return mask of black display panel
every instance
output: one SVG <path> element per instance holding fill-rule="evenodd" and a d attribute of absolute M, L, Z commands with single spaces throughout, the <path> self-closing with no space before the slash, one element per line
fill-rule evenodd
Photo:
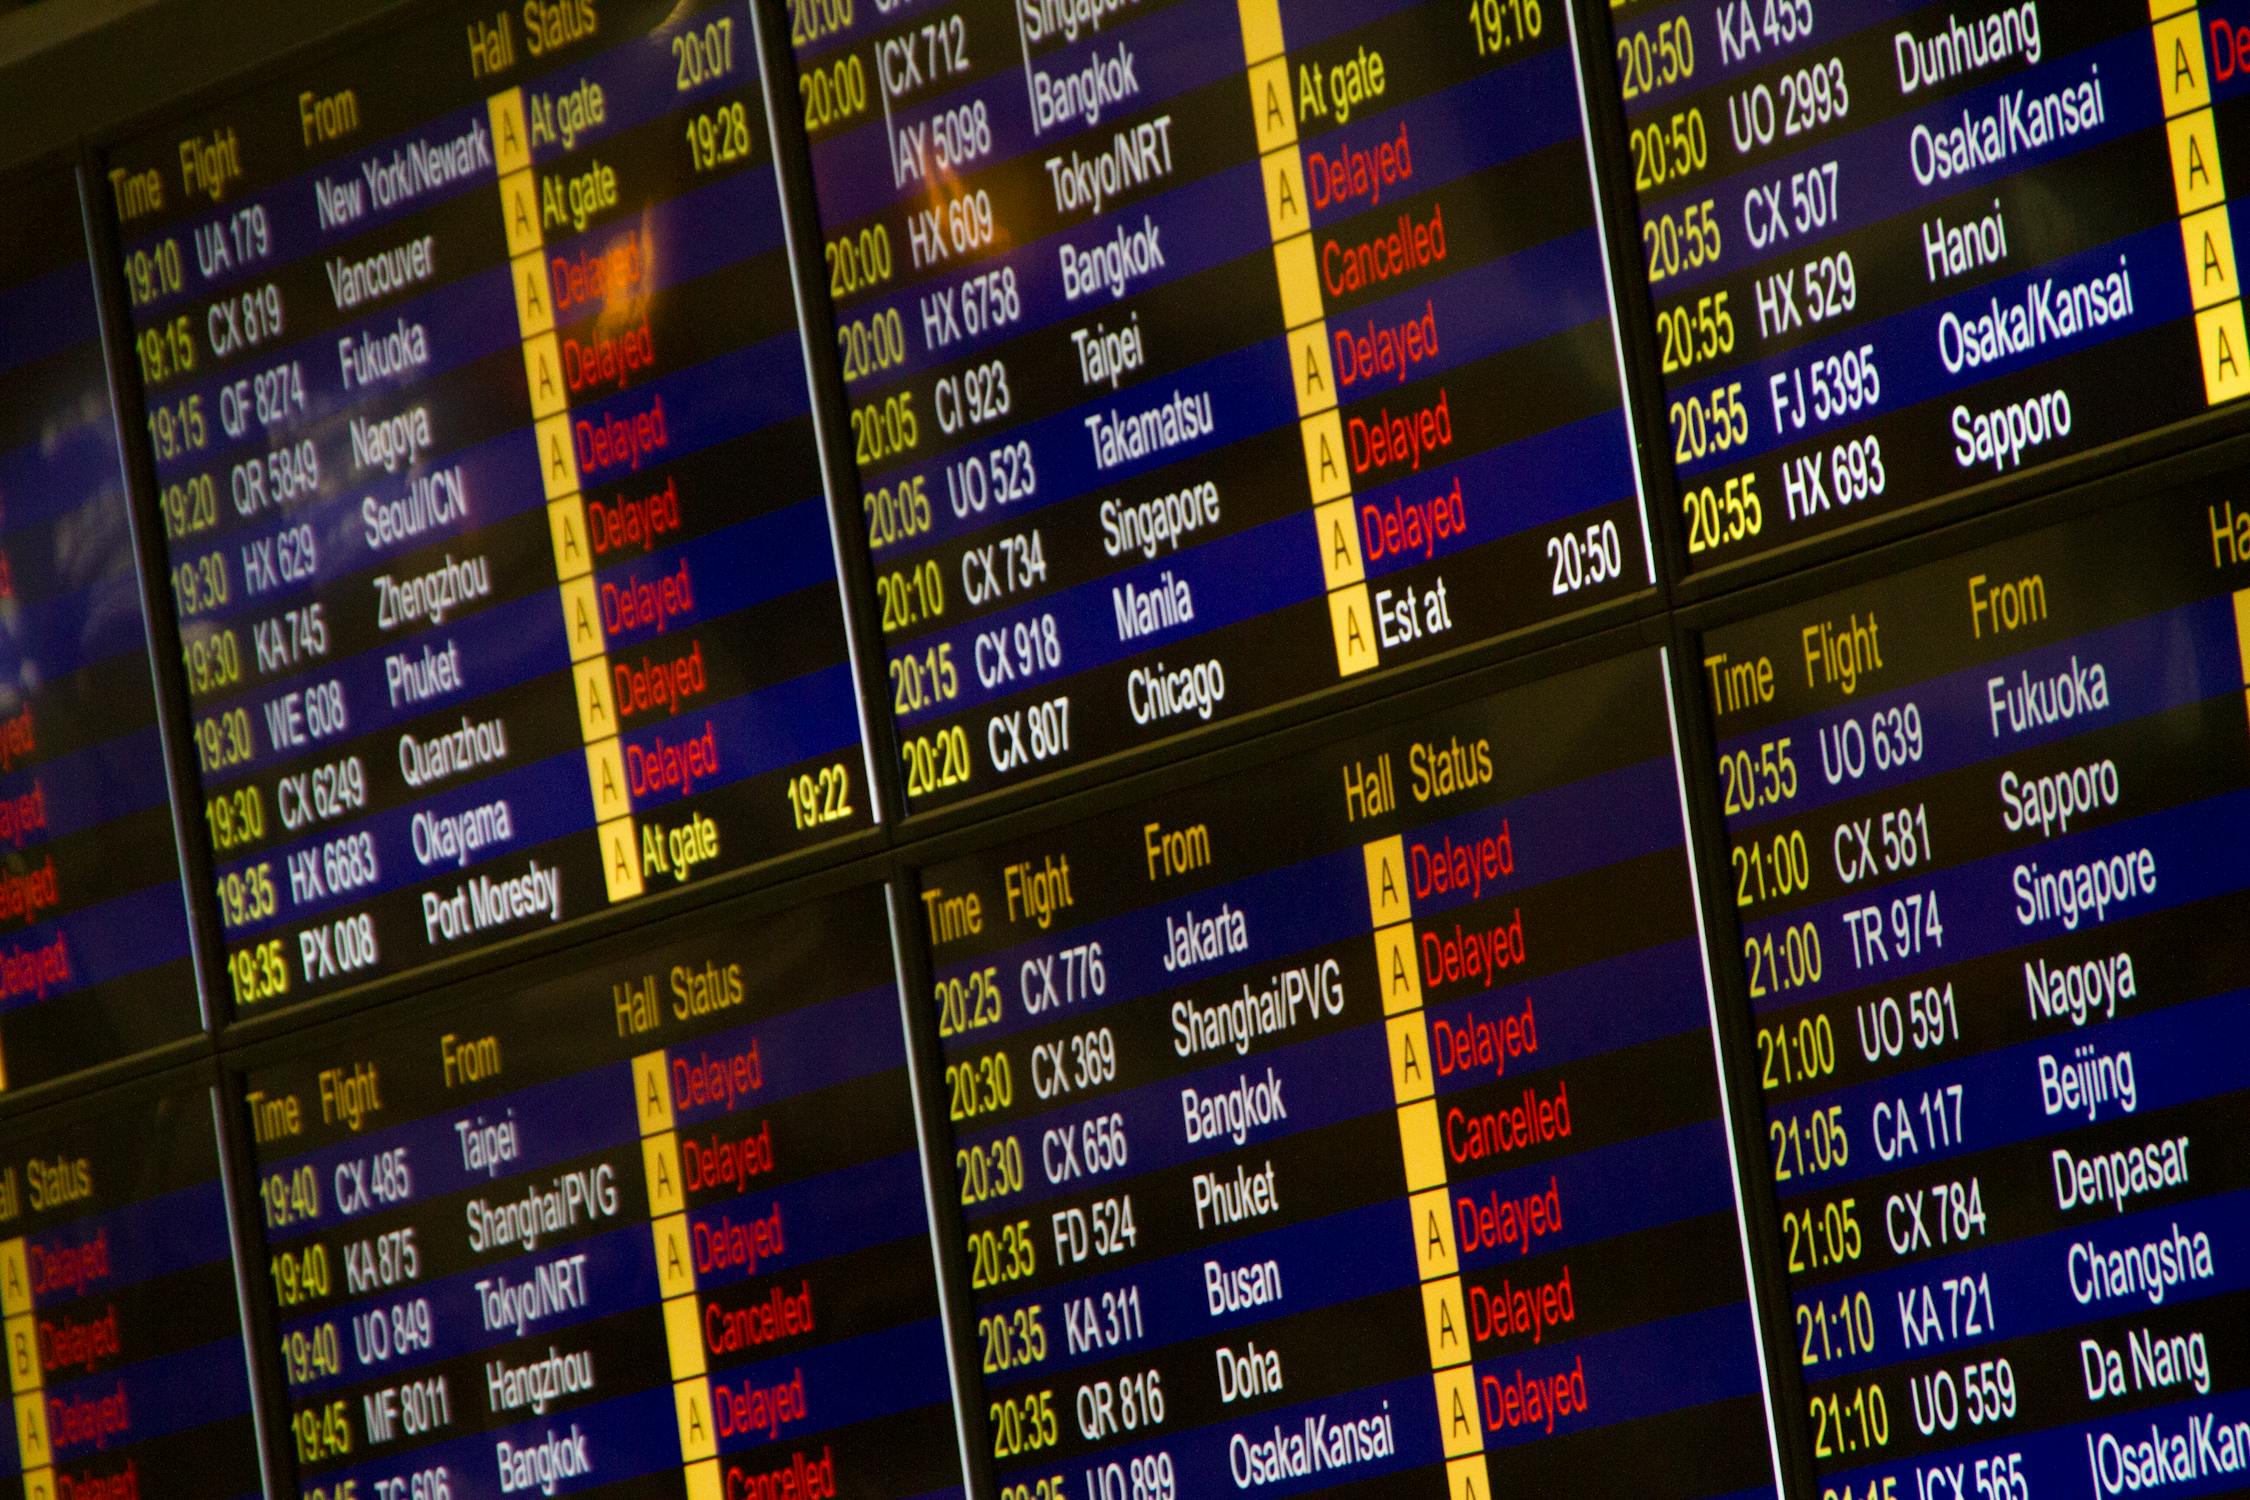
<path fill-rule="evenodd" d="M 1771 1495 L 1775 1479 L 1660 656 L 1650 650 L 1402 722 L 927 868 L 917 927 L 934 954 L 935 1011 L 993 1447 L 1003 1494 L 1204 1496 L 1244 1490 L 1349 1495 Z"/>
<path fill-rule="evenodd" d="M 863 826 L 872 810 L 751 21 L 736 5 L 583 3 L 433 10 L 111 152 L 106 204 L 118 222 L 176 610 L 233 1004 L 256 1011 L 522 934 Z"/>
<path fill-rule="evenodd" d="M 104 364 L 100 321 L 73 169 L 60 163 L 1 176 L 0 271 L 0 930 L 0 1088 L 21 1088 L 192 1034 L 202 1027 L 189 925 L 115 421 Z"/>
<path fill-rule="evenodd" d="M 2224 165 L 2247 152 L 2232 101 L 2245 85 L 2237 6 L 2168 0 L 2053 0 L 1952 7 L 1911 0 L 1730 0 L 1717 4 L 1635 2 L 1611 8 L 1614 57 L 1629 133 L 1623 171 L 1635 189 L 1668 418 L 1664 449 L 1676 467 L 1686 571 L 1715 566 L 2183 420 L 2250 394 L 2250 370 Z"/>
<path fill-rule="evenodd" d="M 481 1497 L 535 1492 L 651 1496 L 961 1495 L 961 1465 L 898 992 L 880 888 L 865 888 L 773 917 L 722 906 L 661 934 L 578 954 L 503 991 L 465 991 L 435 1010 L 322 1033 L 285 1061 L 253 1066 L 241 1082 L 255 1152 L 294 1476 L 288 1494 Z"/>
<path fill-rule="evenodd" d="M 1383 666 L 1425 658 L 1645 587 L 1651 580 L 1568 3 L 1469 6 L 1387 0 L 1153 0 L 1091 5 L 968 0 L 903 8 L 804 1 L 790 8 L 849 426 L 910 807 L 930 807 L 1296 698 Z"/>
<path fill-rule="evenodd" d="M 2239 1042 L 2248 1021 L 2244 766 L 2250 765 L 2250 515 L 2233 481 L 2092 514 L 1706 634 L 1701 674 L 1717 720 L 1717 776 L 1741 921 L 1733 972 L 1755 1021 L 1760 1093 L 1805 1393 L 1786 1419 L 1804 1424 L 1823 1495 L 2112 1496 L 2137 1488 L 2191 1496 L 2238 1490 L 2250 1447 L 2250 1301 L 2242 1250 L 2250 1219 L 2240 1145 L 2250 1114 Z"/>
<path fill-rule="evenodd" d="M 0 1493 L 35 1500 L 256 1500 L 265 1493 L 211 1072 L 200 1068 L 153 1085 L 103 1093 L 90 1103 L 8 1121 L 0 1168 L 0 1287 L 12 1412 L 0 1471 Z"/>

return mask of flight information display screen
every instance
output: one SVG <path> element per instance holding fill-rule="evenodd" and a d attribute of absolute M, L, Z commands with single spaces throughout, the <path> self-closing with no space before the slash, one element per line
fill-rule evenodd
<path fill-rule="evenodd" d="M 86 1497 L 150 1500 L 257 1500 L 265 1493 L 210 1076 L 201 1069 L 156 1088 L 99 1095 L 93 1107 L 11 1120 L 0 1166 L 0 1290 L 11 1404 L 0 1493 L 29 1500 Z"/>
<path fill-rule="evenodd" d="M 800 0 L 790 8 L 828 282 L 909 805 L 927 807 L 1166 737 L 1643 588 L 1651 581 L 1602 234 L 1595 217 L 1570 5 L 1378 0 L 1136 0 L 1058 3 L 964 0 L 905 8 Z"/>
<path fill-rule="evenodd" d="M 994 1460 L 1006 1495 L 1203 1496 L 1283 1486 L 1283 1493 L 1632 1496 L 1770 1495 L 1775 1481 L 1660 658 L 1650 651 L 1506 692 L 923 870 L 920 924 L 935 956 L 935 1010 Z"/>
<path fill-rule="evenodd" d="M 325 1033 L 287 1061 L 256 1067 L 244 1077 L 295 1475 L 288 1494 L 483 1497 L 587 1492 L 679 1496 L 961 1496 L 961 1467 L 899 999 L 880 888 L 870 887 L 771 919 L 721 906 L 670 936 L 576 956 L 565 973 L 462 997 L 418 1018 Z"/>
<path fill-rule="evenodd" d="M 2250 368 L 2224 166 L 2245 150 L 2221 113 L 2250 75 L 2243 22 L 2204 18 L 2235 7 L 2117 0 L 1941 6 L 1896 0 L 1744 0 L 1714 5 L 1633 2 L 1610 9 L 1647 279 L 1653 302 L 1688 571 L 1719 564 L 2199 414 L 2250 392 Z"/>
<path fill-rule="evenodd" d="M 188 690 L 233 1003 L 266 1009 L 752 863 L 869 821 L 871 801 L 749 13 L 731 5 L 575 0 L 514 11 L 455 7 L 403 25 L 112 152 L 105 191 L 119 228 Z"/>
<path fill-rule="evenodd" d="M 75 174 L 60 164 L 0 178 L 8 209 L 0 228 L 0 454 L 0 933 L 0 1088 L 19 1088 L 194 1033 L 202 1022 L 127 502 Z"/>
<path fill-rule="evenodd" d="M 2250 512 L 2233 485 L 2137 502 L 1708 633 L 1702 666 L 1718 729 L 1718 776 L 1740 917 L 1738 980 L 1748 995 L 1805 1400 L 1797 1409 L 1826 1495 L 2111 1496 L 2169 1485 L 2188 1495 L 2238 1487 L 2250 1455 L 2250 1292 L 2240 1039 L 2250 1021 L 2246 770 L 2250 765 Z"/>

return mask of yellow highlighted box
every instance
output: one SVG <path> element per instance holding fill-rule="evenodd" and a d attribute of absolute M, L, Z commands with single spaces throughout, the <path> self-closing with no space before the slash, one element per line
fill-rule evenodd
<path fill-rule="evenodd" d="M 1237 0 L 1239 21 L 1243 39 L 1245 62 L 1253 66 L 1275 56 L 1285 50 L 1278 0 Z"/>
<path fill-rule="evenodd" d="M 1434 1099 L 1402 1106 L 1397 1113 L 1408 1191 L 1415 1194 L 1446 1182 L 1442 1144 Z"/>
<path fill-rule="evenodd" d="M 672 1379 L 680 1381 L 704 1375 L 707 1368 L 700 1322 L 700 1310 L 697 1299 L 691 1295 L 665 1301 L 663 1310 Z"/>
<path fill-rule="evenodd" d="M 496 170 L 504 176 L 526 169 L 531 165 L 529 136 L 521 88 L 516 88 L 491 96 L 488 104 Z"/>
<path fill-rule="evenodd" d="M 536 249 L 511 259 L 511 272 L 518 313 L 519 332 L 527 337 L 551 330 L 554 324 L 547 270 L 542 253 Z"/>
<path fill-rule="evenodd" d="M 594 801 L 597 824 L 626 816 L 631 812 L 630 796 L 618 739 L 613 736 L 587 744 L 586 749 L 590 790 Z"/>
<path fill-rule="evenodd" d="M 43 1393 L 36 1391 L 15 1396 L 15 1414 L 18 1456 L 21 1464 L 26 1471 L 51 1465 L 52 1460 Z"/>
<path fill-rule="evenodd" d="M 2246 342 L 2242 301 L 2238 300 L 2204 310 L 2197 315 L 2197 333 L 2208 404 L 2214 406 L 2238 399 L 2250 391 L 2250 342 Z"/>
<path fill-rule="evenodd" d="M 1273 252 L 1282 306 L 1284 327 L 1292 329 L 1323 316 L 1323 301 L 1310 232 L 1275 243 Z"/>
<path fill-rule="evenodd" d="M 1418 1270 L 1422 1279 L 1457 1274 L 1458 1256 L 1454 1226 L 1451 1193 L 1441 1186 L 1416 1194 L 1409 1201 Z"/>
<path fill-rule="evenodd" d="M 1292 145 L 1266 154 L 1261 160 L 1270 235 L 1277 242 L 1310 230 L 1309 208 L 1301 157 L 1296 147 Z"/>
<path fill-rule="evenodd" d="M 2222 204 L 2181 220 L 2183 253 L 2185 257 L 2193 304 L 2198 310 L 2239 298 L 2240 293 L 2228 206 Z"/>
<path fill-rule="evenodd" d="M 547 501 L 555 501 L 579 493 L 580 485 L 567 412 L 538 421 L 534 429 L 541 463 L 541 477 Z"/>
<path fill-rule="evenodd" d="M 41 1365 L 38 1353 L 35 1321 L 29 1313 L 6 1319 L 5 1328 L 9 1380 L 11 1392 L 19 1394 L 40 1389 L 43 1385 Z"/>
<path fill-rule="evenodd" d="M 1293 390 L 1300 418 L 1331 409 L 1337 405 L 1334 370 L 1325 323 L 1317 320 L 1287 334 Z"/>
<path fill-rule="evenodd" d="M 1452 1500 L 1490 1500 L 1492 1493 L 1487 1458 L 1480 1453 L 1451 1460 L 1447 1466 L 1448 1492 Z"/>
<path fill-rule="evenodd" d="M 559 588 L 569 650 L 574 662 L 582 662 L 603 652 L 606 642 L 601 621 L 599 601 L 590 573 L 560 583 Z"/>
<path fill-rule="evenodd" d="M 614 736 L 617 732 L 614 698 L 605 658 L 598 656 L 578 663 L 573 668 L 583 741 L 588 742 Z"/>
<path fill-rule="evenodd" d="M 1433 1376 L 1441 1427 L 1441 1447 L 1449 1459 L 1484 1451 L 1483 1431 L 1479 1415 L 1472 1367 L 1463 1365 L 1435 1372 Z"/>
<path fill-rule="evenodd" d="M 1434 1096 L 1434 1077 L 1430 1064 L 1430 1041 L 1425 1015 L 1418 1009 L 1390 1019 L 1386 1024 L 1394 1097 L 1399 1104 Z"/>
<path fill-rule="evenodd" d="M 1470 1359 L 1469 1330 L 1461 1281 L 1457 1278 L 1438 1278 L 1422 1286 L 1426 1333 L 1433 1369 L 1443 1369 L 1466 1363 Z"/>
<path fill-rule="evenodd" d="M 675 1406 L 683 1461 L 689 1463 L 716 1457 L 716 1445 L 708 1383 L 698 1379 L 675 1384 Z"/>
<path fill-rule="evenodd" d="M 1411 924 L 1401 924 L 1377 931 L 1374 936 L 1378 959 L 1378 974 L 1384 1013 L 1389 1016 L 1419 1009 L 1423 1005 Z"/>
<path fill-rule="evenodd" d="M 1412 915 L 1407 894 L 1405 853 L 1402 835 L 1368 843 L 1363 848 L 1363 860 L 1370 905 L 1371 925 L 1379 929 L 1405 920 Z"/>
<path fill-rule="evenodd" d="M 2176 200 L 2181 214 L 2185 215 L 2213 206 L 2226 198 L 2212 111 L 2207 108 L 2171 119 L 2167 127 Z"/>
<path fill-rule="evenodd" d="M 558 579 L 567 580 L 590 573 L 592 562 L 582 497 L 575 493 L 548 504 L 550 535 Z"/>
<path fill-rule="evenodd" d="M 1286 59 L 1276 56 L 1254 66 L 1249 71 L 1248 77 L 1258 149 L 1262 153 L 1297 142 L 1296 120 Z"/>
<path fill-rule="evenodd" d="M 684 1212 L 684 1189 L 677 1138 L 671 1131 L 644 1138 L 642 1145 L 650 1214 L 653 1218 Z"/>
<path fill-rule="evenodd" d="M 538 249 L 543 242 L 540 226 L 540 204 L 534 176 L 527 168 L 503 177 L 500 184 L 507 247 L 511 258 Z"/>
<path fill-rule="evenodd" d="M 1364 581 L 1365 571 L 1351 499 L 1342 499 L 1315 507 L 1316 529 L 1320 544 L 1325 585 L 1330 592 Z"/>
<path fill-rule="evenodd" d="M 24 1238 L 17 1237 L 0 1243 L 0 1314 L 12 1316 L 30 1312 L 32 1305 Z"/>
<path fill-rule="evenodd" d="M 643 875 L 638 844 L 638 832 L 631 817 L 622 817 L 612 822 L 601 824 L 598 830 L 604 864 L 605 881 L 608 899 L 613 903 L 638 897 L 643 893 Z"/>
<path fill-rule="evenodd" d="M 1379 653 L 1374 632 L 1372 606 L 1365 582 L 1332 592 L 1329 596 L 1332 629 L 1340 676 L 1350 677 L 1379 665 Z"/>
<path fill-rule="evenodd" d="M 1300 421 L 1300 430 L 1312 500 L 1317 504 L 1350 496 L 1348 457 L 1340 417 L 1333 410 Z"/>
<path fill-rule="evenodd" d="M 527 383 L 534 418 L 544 418 L 563 411 L 567 404 L 567 393 L 557 335 L 551 330 L 524 340 L 523 351 Z"/>
<path fill-rule="evenodd" d="M 2153 31 L 2159 86 L 2167 118 L 2210 105 L 2208 76 L 2198 14 L 2190 11 L 2156 24 Z"/>
<path fill-rule="evenodd" d="M 654 1220 L 652 1230 L 661 1297 L 669 1299 L 690 1292 L 695 1288 L 691 1245 L 685 1217 L 683 1213 Z"/>
<path fill-rule="evenodd" d="M 632 1061 L 637 1115 L 641 1134 L 648 1135 L 670 1130 L 674 1120 L 666 1055 L 661 1049 L 636 1056 Z"/>
<path fill-rule="evenodd" d="M 2250 588 L 2236 592 L 2233 596 L 2233 602 L 2238 644 L 2238 654 L 2245 683 L 2250 685 Z"/>

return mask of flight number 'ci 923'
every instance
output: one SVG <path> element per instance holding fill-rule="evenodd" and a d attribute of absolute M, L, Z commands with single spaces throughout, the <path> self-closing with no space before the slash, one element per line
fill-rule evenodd
<path fill-rule="evenodd" d="M 932 405 L 942 431 L 951 437 L 972 426 L 981 426 L 1005 417 L 1013 407 L 1005 362 L 995 359 L 977 367 L 938 379 L 934 387 Z"/>

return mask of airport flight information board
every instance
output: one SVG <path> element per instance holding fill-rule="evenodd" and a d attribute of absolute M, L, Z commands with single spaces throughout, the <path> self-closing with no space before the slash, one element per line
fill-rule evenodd
<path fill-rule="evenodd" d="M 1643 588 L 1652 580 L 1567 0 L 1473 5 L 1397 0 L 958 0 L 906 8 L 801 0 L 790 9 L 849 427 L 910 807 L 932 806 L 1301 696 L 1383 665 L 1425 657 Z"/>
<path fill-rule="evenodd" d="M 2240 1485 L 2250 1466 L 2250 1186 L 2240 1149 L 2246 1097 L 2239 1057 L 2250 1018 L 2250 864 L 2250 512 L 2230 482 L 2095 514 L 1707 634 L 1702 670 L 1715 712 L 1743 988 L 1751 1010 L 1805 1399 L 1786 1419 L 1804 1422 L 1825 1495 L 2114 1496 L 2135 1489 L 2194 1496 Z"/>
<path fill-rule="evenodd" d="M 565 920 L 866 824 L 872 807 L 750 17 L 731 5 L 573 1 L 510 12 L 455 7 L 403 25 L 110 153 L 105 208 L 117 218 L 182 653 L 232 1001 L 241 1010 L 272 1006 Z"/>
<path fill-rule="evenodd" d="M 897 989 L 880 887 L 868 887 L 772 918 L 723 906 L 665 934 L 576 956 L 567 971 L 388 1024 L 335 1029 L 244 1079 L 294 1461 L 292 1495 L 482 1497 L 587 1492 L 656 1496 L 960 1496 L 962 1474 Z"/>
<path fill-rule="evenodd" d="M 1204 1496 L 1248 1490 L 1373 1495 L 1771 1495 L 1774 1477 L 1660 660 L 1651 650 L 1479 700 L 923 870 L 919 925 L 935 957 L 934 1010 L 993 1454 L 1005 1496 Z"/>
<path fill-rule="evenodd" d="M 2249 149 L 2226 106 L 2245 89 L 2249 16 L 2237 5 L 2094 0 L 1938 5 L 1895 0 L 1728 0 L 1717 5 L 1636 2 L 1611 9 L 1615 65 L 1629 128 L 1628 161 L 1651 295 L 1688 571 L 1732 560 L 2199 414 L 2250 393 L 2250 369 L 2225 168 Z"/>
<path fill-rule="evenodd" d="M 75 175 L 61 163 L 0 179 L 9 210 L 0 227 L 0 439 L 0 1088 L 20 1088 L 195 1033 L 202 1024 L 128 509 Z"/>
<path fill-rule="evenodd" d="M 11 1399 L 0 1493 L 36 1500 L 256 1500 L 264 1491 L 227 1196 L 224 1191 L 212 1072 L 201 1067 L 155 1084 L 95 1095 L 93 1104 L 12 1121 L 0 1165 L 0 1296 Z"/>

